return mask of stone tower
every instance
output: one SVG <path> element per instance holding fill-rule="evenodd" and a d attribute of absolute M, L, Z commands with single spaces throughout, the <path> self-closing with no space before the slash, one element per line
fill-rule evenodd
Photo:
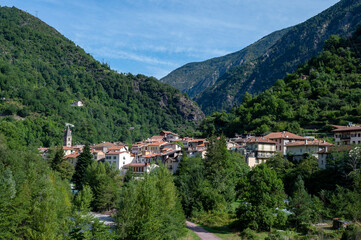
<path fill-rule="evenodd" d="M 64 139 L 64 143 L 63 145 L 67 147 L 71 147 L 72 145 L 72 135 L 71 130 L 69 126 L 68 125 L 66 130 L 65 128 Z"/>

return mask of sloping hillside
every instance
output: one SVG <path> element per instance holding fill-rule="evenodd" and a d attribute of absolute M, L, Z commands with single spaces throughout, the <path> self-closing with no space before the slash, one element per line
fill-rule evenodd
<path fill-rule="evenodd" d="M 206 118 L 200 126 L 200 130 L 208 135 L 224 133 L 228 136 L 232 136 L 236 133 L 243 133 L 250 132 L 258 134 L 263 134 L 270 131 L 288 131 L 301 134 L 315 134 L 314 129 L 318 129 L 316 133 L 331 134 L 330 124 L 345 125 L 351 122 L 357 124 L 361 123 L 361 25 L 351 38 L 340 38 L 334 35 L 325 43 L 324 50 L 318 56 L 313 58 L 306 64 L 300 66 L 297 71 L 278 81 L 270 88 L 255 97 L 246 93 L 240 106 L 233 108 L 230 112 L 214 113 Z"/>
<path fill-rule="evenodd" d="M 182 130 L 192 129 L 204 116 L 202 112 L 195 104 L 176 89 L 151 78 L 142 75 L 120 74 L 110 69 L 108 65 L 100 63 L 94 59 L 82 49 L 43 22 L 27 13 L 15 8 L 1 7 L 0 12 L 0 95 L 1 99 L 0 106 L 0 131 L 24 142 L 24 144 L 43 145 L 47 146 L 61 142 L 65 123 L 70 123 L 75 125 L 73 133 L 75 138 L 75 142 L 96 142 L 107 140 L 131 141 L 146 137 L 157 132 L 161 129 L 166 129 L 178 132 Z M 78 99 L 84 103 L 84 107 L 75 107 L 70 105 Z M 16 116 L 17 120 L 11 116 Z"/>
<path fill-rule="evenodd" d="M 228 70 L 235 66 L 241 65 L 262 56 L 267 50 L 269 48 L 274 45 L 276 41 L 280 39 L 289 30 L 288 28 L 283 30 L 277 31 L 266 36 L 255 43 L 237 52 L 226 55 L 201 62 L 189 63 L 173 71 L 165 77 L 159 80 L 162 82 L 167 83 L 177 88 L 186 93 L 191 97 L 195 97 L 199 93 L 208 87 L 213 86 L 219 77 L 223 75 Z"/>
<path fill-rule="evenodd" d="M 300 24 L 293 27 L 284 35 L 264 54 L 259 58 L 242 65 L 238 66 L 232 68 L 218 79 L 215 85 L 208 88 L 196 97 L 195 99 L 204 111 L 209 114 L 214 111 L 218 111 L 224 109 L 228 109 L 241 103 L 245 92 L 256 94 L 268 88 L 274 84 L 276 80 L 285 77 L 286 73 L 295 71 L 298 65 L 303 63 L 321 51 L 324 43 L 331 35 L 348 36 L 354 31 L 361 22 L 361 0 L 343 0 L 316 16 Z"/>

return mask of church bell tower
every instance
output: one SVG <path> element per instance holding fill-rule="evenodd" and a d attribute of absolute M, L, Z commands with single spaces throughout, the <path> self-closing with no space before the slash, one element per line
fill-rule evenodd
<path fill-rule="evenodd" d="M 69 126 L 67 126 L 66 130 L 65 128 L 64 139 L 64 143 L 63 145 L 67 147 L 71 147 L 72 145 L 72 134 L 71 130 Z"/>

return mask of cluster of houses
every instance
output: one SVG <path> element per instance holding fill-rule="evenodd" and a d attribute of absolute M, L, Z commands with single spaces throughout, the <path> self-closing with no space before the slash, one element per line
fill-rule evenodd
<path fill-rule="evenodd" d="M 177 134 L 169 131 L 161 131 L 159 135 L 147 139 L 130 146 L 124 144 L 119 142 L 103 142 L 99 144 L 90 146 L 92 155 L 96 161 L 107 162 L 117 167 L 123 176 L 130 169 L 135 173 L 141 174 L 150 171 L 160 163 L 166 164 L 170 172 L 175 173 L 184 153 L 189 157 L 199 156 L 205 158 L 209 142 L 207 139 L 197 139 L 186 137 L 181 137 Z M 295 161 L 300 160 L 306 156 L 311 155 L 317 158 L 319 167 L 323 169 L 327 168 L 327 159 L 331 152 L 336 151 L 344 150 L 346 146 L 351 146 L 357 144 L 361 144 L 361 126 L 350 124 L 346 126 L 333 125 L 334 129 L 333 131 L 335 144 L 316 139 L 310 136 L 303 137 L 286 131 L 280 132 L 273 132 L 264 136 L 254 136 L 246 135 L 233 138 L 227 140 L 227 147 L 229 151 L 238 152 L 245 156 L 246 162 L 248 166 L 252 167 L 265 162 L 271 157 L 279 153 L 285 156 L 292 157 Z M 76 165 L 77 159 L 82 150 L 85 145 L 78 145 L 72 146 L 72 132 L 68 125 L 64 135 L 64 155 L 72 164 Z M 45 158 L 47 149 L 41 148 L 40 150 Z"/>

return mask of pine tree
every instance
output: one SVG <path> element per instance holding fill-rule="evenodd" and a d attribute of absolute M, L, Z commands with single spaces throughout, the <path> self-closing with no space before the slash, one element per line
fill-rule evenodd
<path fill-rule="evenodd" d="M 290 216 L 290 220 L 296 227 L 297 228 L 303 223 L 307 224 L 311 222 L 312 216 L 312 198 L 307 192 L 304 185 L 304 182 L 301 176 L 299 175 L 295 183 L 293 193 L 289 203 L 290 209 L 293 213 L 294 214 Z"/>
<path fill-rule="evenodd" d="M 145 174 L 144 179 L 136 181 L 132 180 L 122 188 L 120 202 L 117 213 L 116 220 L 119 234 L 121 239 L 142 239 L 146 240 L 157 239 L 178 239 L 184 234 L 185 224 L 185 220 L 184 216 L 172 177 L 165 166 L 161 166 L 155 173 Z"/>
<path fill-rule="evenodd" d="M 90 151 L 90 149 L 89 145 L 86 145 L 83 150 L 83 152 L 79 155 L 77 163 L 75 169 L 75 173 L 73 177 L 73 181 L 75 182 L 77 190 L 82 190 L 84 183 L 85 185 L 86 171 L 88 167 L 93 161 L 93 157 Z"/>

